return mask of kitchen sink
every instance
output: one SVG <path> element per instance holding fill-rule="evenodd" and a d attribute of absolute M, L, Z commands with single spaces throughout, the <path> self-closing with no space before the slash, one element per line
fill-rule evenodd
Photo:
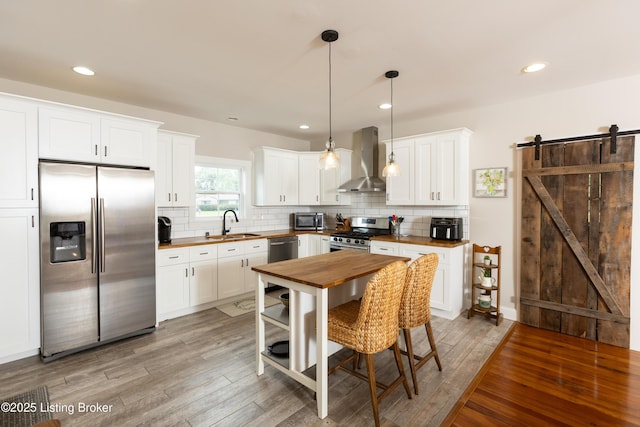
<path fill-rule="evenodd" d="M 227 240 L 236 240 L 249 238 L 254 237 L 259 237 L 260 235 L 261 234 L 249 233 L 231 233 L 233 234 L 219 235 L 207 235 L 206 238 L 213 240 L 218 240 L 222 241 Z"/>

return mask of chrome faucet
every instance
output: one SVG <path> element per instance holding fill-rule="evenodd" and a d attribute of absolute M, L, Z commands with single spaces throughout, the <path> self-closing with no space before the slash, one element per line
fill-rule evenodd
<path fill-rule="evenodd" d="M 231 230 L 226 228 L 226 214 L 229 212 L 233 213 L 236 222 L 239 222 L 237 215 L 234 210 L 230 209 L 228 210 L 226 210 L 223 214 L 223 218 L 222 235 L 225 235 Z"/>

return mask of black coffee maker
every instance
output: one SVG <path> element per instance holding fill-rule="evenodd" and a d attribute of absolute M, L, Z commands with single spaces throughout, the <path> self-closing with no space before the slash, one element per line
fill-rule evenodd
<path fill-rule="evenodd" d="M 171 243 L 171 218 L 164 216 L 158 216 L 158 239 L 160 243 Z"/>

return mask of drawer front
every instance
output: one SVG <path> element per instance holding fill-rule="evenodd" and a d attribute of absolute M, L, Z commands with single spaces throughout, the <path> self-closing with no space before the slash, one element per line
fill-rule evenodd
<path fill-rule="evenodd" d="M 210 244 L 212 245 L 202 245 L 190 247 L 190 262 L 204 261 L 209 260 L 213 260 L 217 259 L 218 255 L 218 245 Z"/>
<path fill-rule="evenodd" d="M 436 253 L 439 257 L 439 264 L 450 264 L 448 253 L 447 251 L 444 251 L 433 246 L 409 245 L 401 245 L 400 255 L 410 257 L 414 260 L 424 255 L 431 253 Z"/>
<path fill-rule="evenodd" d="M 228 243 L 218 244 L 218 258 L 222 258 L 240 255 L 244 255 L 244 242 L 236 242 L 232 243 Z"/>
<path fill-rule="evenodd" d="M 158 251 L 158 266 L 165 266 L 178 264 L 185 263 L 189 263 L 189 250 L 185 248 L 179 249 L 164 249 Z"/>
<path fill-rule="evenodd" d="M 253 253 L 268 252 L 268 243 L 266 239 L 259 239 L 257 240 L 252 240 L 245 242 L 245 253 L 248 254 Z"/>

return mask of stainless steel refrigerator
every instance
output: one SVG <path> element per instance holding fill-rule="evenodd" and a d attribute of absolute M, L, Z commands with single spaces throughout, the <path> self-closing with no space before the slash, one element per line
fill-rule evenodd
<path fill-rule="evenodd" d="M 156 323 L 155 272 L 155 234 L 154 177 L 152 171 L 147 170 L 76 164 L 41 162 L 39 166 L 40 183 L 41 267 L 41 356 L 43 360 L 52 360 L 63 355 L 117 339 L 153 331 Z"/>

